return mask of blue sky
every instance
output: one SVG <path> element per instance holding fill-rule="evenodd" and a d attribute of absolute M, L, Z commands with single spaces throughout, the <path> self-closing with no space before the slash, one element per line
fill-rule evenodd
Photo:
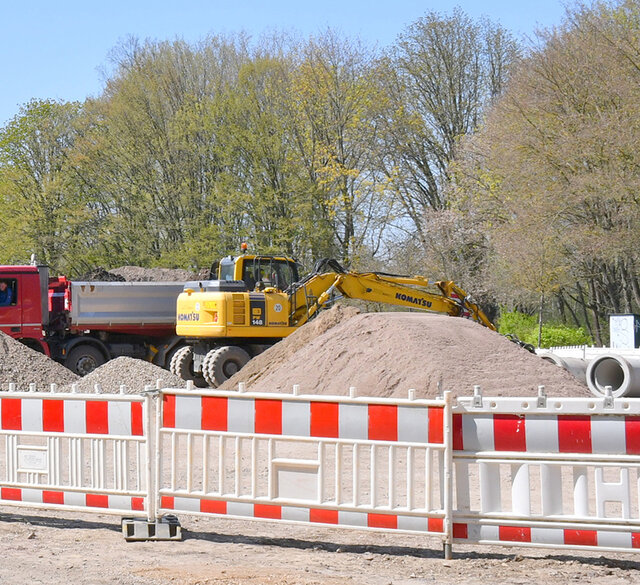
<path fill-rule="evenodd" d="M 472 17 L 486 16 L 500 23 L 518 36 L 532 36 L 536 27 L 551 27 L 560 23 L 564 14 L 564 0 L 517 1 L 513 0 L 457 1 L 435 0 L 397 0 L 390 2 L 363 0 L 326 0 L 310 3 L 303 0 L 172 0 L 107 0 L 98 4 L 85 0 L 32 0 L 25 3 L 4 1 L 0 5 L 1 24 L 0 47 L 0 127 L 17 114 L 20 106 L 31 99 L 82 100 L 101 93 L 103 85 L 101 70 L 111 49 L 128 36 L 158 40 L 181 38 L 190 41 L 198 41 L 208 34 L 246 32 L 255 37 L 272 30 L 296 31 L 305 37 L 330 27 L 348 36 L 356 36 L 380 46 L 390 45 L 405 27 L 430 10 L 449 14 L 457 6 Z"/>

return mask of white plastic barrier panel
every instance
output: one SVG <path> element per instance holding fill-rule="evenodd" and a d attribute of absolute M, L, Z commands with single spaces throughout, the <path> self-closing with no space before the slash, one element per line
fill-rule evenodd
<path fill-rule="evenodd" d="M 138 396 L 122 395 L 19 392 L 6 392 L 0 399 L 0 504 L 99 512 L 133 516 L 148 516 L 149 455 L 146 428 L 148 424 L 149 399 Z"/>
<path fill-rule="evenodd" d="M 628 551 L 640 548 L 639 468 L 640 464 L 640 400 L 625 400 L 565 398 L 561 399 L 477 398 L 460 400 L 453 413 L 453 455 L 455 474 L 455 502 L 453 512 L 453 542 L 494 543 L 575 548 L 591 548 Z"/>
<path fill-rule="evenodd" d="M 449 435 L 450 406 L 446 401 L 398 400 L 206 391 L 163 391 L 157 442 L 160 452 L 157 483 L 160 497 L 158 511 L 166 513 L 216 514 L 237 517 L 437 534 L 445 537 L 450 474 L 446 475 L 446 439 Z"/>

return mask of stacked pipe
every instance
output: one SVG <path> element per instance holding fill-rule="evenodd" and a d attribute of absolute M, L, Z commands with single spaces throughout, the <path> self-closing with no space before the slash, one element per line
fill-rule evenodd
<path fill-rule="evenodd" d="M 624 397 L 640 397 L 640 355 L 622 355 L 605 351 L 596 356 L 592 355 L 585 358 L 562 356 L 547 351 L 539 353 L 540 357 L 564 369 L 570 373 L 577 379 L 586 384 L 592 393 L 598 397 L 604 397 L 607 393 L 606 387 L 610 387 L 613 398 Z"/>
<path fill-rule="evenodd" d="M 581 358 L 571 357 L 561 357 L 553 353 L 545 353 L 540 355 L 541 358 L 554 364 L 564 369 L 570 373 L 581 382 L 587 384 L 587 360 Z"/>
<path fill-rule="evenodd" d="M 613 398 L 622 397 L 640 397 L 640 357 L 632 357 L 613 354 L 605 354 L 591 360 L 588 364 L 586 371 L 586 383 L 593 394 L 600 397 L 605 395 L 605 388 L 610 385 Z"/>

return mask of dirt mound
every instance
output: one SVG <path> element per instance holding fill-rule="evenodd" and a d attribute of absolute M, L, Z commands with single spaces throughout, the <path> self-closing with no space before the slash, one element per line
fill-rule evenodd
<path fill-rule="evenodd" d="M 408 389 L 414 388 L 419 398 L 436 397 L 440 388 L 453 391 L 456 396 L 472 395 L 474 385 L 480 385 L 484 395 L 505 396 L 536 395 L 538 385 L 543 384 L 549 396 L 590 396 L 589 389 L 564 370 L 524 350 L 501 335 L 469 320 L 442 315 L 400 312 L 351 315 L 327 312 L 259 356 L 226 383 L 223 388 L 237 388 L 238 382 L 245 382 L 248 390 L 291 392 L 292 384 L 299 384 L 301 393 L 346 395 L 350 386 L 355 386 L 359 396 L 406 397 Z M 314 332 L 306 328 L 314 326 L 325 331 Z M 336 326 L 322 322 L 325 318 Z"/>
<path fill-rule="evenodd" d="M 161 387 L 182 388 L 186 387 L 186 382 L 164 369 L 147 361 L 123 356 L 110 361 L 106 363 L 84 377 L 76 381 L 78 393 L 94 393 L 96 384 L 100 386 L 101 393 L 119 393 L 121 384 L 126 386 L 125 393 L 139 393 L 144 391 L 146 386 L 150 385 L 155 389 L 157 380 L 161 380 Z M 71 388 L 70 385 L 62 390 L 68 392 Z"/>
<path fill-rule="evenodd" d="M 228 390 L 236 389 L 239 382 L 244 382 L 249 387 L 269 376 L 277 377 L 282 375 L 281 368 L 291 360 L 295 361 L 297 353 L 302 351 L 310 342 L 338 324 L 349 320 L 361 312 L 354 307 L 339 305 L 335 305 L 330 309 L 322 312 L 314 319 L 300 328 L 287 338 L 279 342 L 263 353 L 254 358 L 240 371 L 219 387 Z M 297 382 L 287 383 L 286 391 L 290 391 L 292 384 Z"/>
<path fill-rule="evenodd" d="M 60 386 L 72 383 L 80 378 L 68 369 L 44 355 L 29 348 L 0 331 L 0 390 L 8 390 L 10 383 L 15 383 L 19 391 L 28 391 L 30 383 L 36 383 L 38 391 L 48 391 L 51 384 L 55 383 Z"/>
<path fill-rule="evenodd" d="M 130 282 L 148 282 L 152 281 L 171 282 L 183 282 L 196 279 L 198 274 L 182 269 L 154 268 L 147 268 L 135 266 L 123 266 L 109 271 L 110 274 L 120 277 L 125 281 Z"/>

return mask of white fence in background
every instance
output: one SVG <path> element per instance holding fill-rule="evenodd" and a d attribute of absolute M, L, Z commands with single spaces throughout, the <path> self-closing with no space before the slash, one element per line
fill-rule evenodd
<path fill-rule="evenodd" d="M 449 393 L 437 400 L 394 399 L 188 390 L 151 390 L 143 396 L 123 395 L 3 392 L 0 403 L 0 504 L 119 514 L 153 521 L 165 515 L 182 513 L 426 534 L 442 538 L 447 556 L 453 543 L 495 544 L 633 551 L 640 547 L 640 399 L 599 399 L 505 398 L 474 397 L 453 402 Z"/>

